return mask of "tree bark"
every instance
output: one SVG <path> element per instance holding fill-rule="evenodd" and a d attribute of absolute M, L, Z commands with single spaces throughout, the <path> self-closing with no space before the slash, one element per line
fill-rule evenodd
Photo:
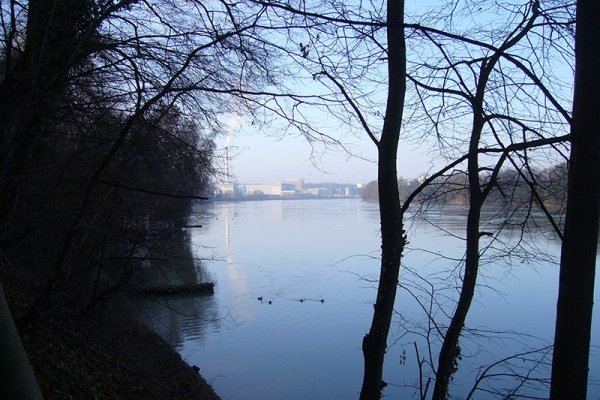
<path fill-rule="evenodd" d="M 568 178 L 567 206 L 561 254 L 559 288 L 550 395 L 551 399 L 585 399 L 587 392 L 588 369 L 597 247 L 600 212 L 600 122 L 600 47 L 600 3 L 596 0 L 579 0 L 577 3 L 575 84 L 571 133 L 571 151 Z"/>
<path fill-rule="evenodd" d="M 396 170 L 397 154 L 403 111 L 406 86 L 406 52 L 404 34 L 404 1 L 389 0 L 387 6 L 387 16 L 388 64 L 389 84 L 386 113 L 381 138 L 378 144 L 378 182 L 382 245 L 381 270 L 372 323 L 368 334 L 364 337 L 362 345 L 365 364 L 363 385 L 360 396 L 360 400 L 381 399 L 383 365 L 396 294 L 402 252 L 405 244 Z"/>
<path fill-rule="evenodd" d="M 481 207 L 482 201 L 478 201 L 476 205 L 472 204 L 469 210 L 467 221 L 467 247 L 465 261 L 465 269 L 462 286 L 458 303 L 450 324 L 447 330 L 439 357 L 438 366 L 432 399 L 437 400 L 445 400 L 451 377 L 457 367 L 456 361 L 460 354 L 459 338 L 461 333 L 474 296 L 477 279 L 479 263 L 479 224 L 481 216 Z"/>

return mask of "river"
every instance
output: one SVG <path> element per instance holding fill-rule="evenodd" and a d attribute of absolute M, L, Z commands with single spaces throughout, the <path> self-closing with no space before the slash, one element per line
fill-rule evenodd
<path fill-rule="evenodd" d="M 202 297 L 186 296 L 165 299 L 168 308 L 154 303 L 145 305 L 171 330 L 177 350 L 188 363 L 196 366 L 224 400 L 264 400 L 349 399 L 358 398 L 363 372 L 361 342 L 370 325 L 379 269 L 379 217 L 377 204 L 354 199 L 316 200 L 277 200 L 246 202 L 217 202 L 198 205 L 190 225 L 203 225 L 189 230 L 194 255 L 203 260 L 195 266 L 200 280 L 215 282 L 215 295 Z M 482 380 L 472 398 L 500 398 L 518 383 L 502 374 L 511 371 L 542 379 L 549 377 L 550 353 L 547 349 L 529 353 L 532 349 L 542 349 L 551 344 L 554 326 L 560 244 L 549 232 L 524 232 L 514 227 L 492 237 L 482 237 L 482 247 L 486 247 L 480 282 L 461 344 L 462 354 L 450 391 L 457 398 L 465 398 L 487 366 L 504 358 L 510 358 L 487 371 L 490 377 Z M 419 389 L 419 363 L 426 374 L 440 345 L 438 330 L 427 314 L 442 328 L 456 301 L 460 259 L 463 255 L 465 208 L 454 206 L 442 209 L 432 209 L 407 225 L 409 245 L 405 255 L 384 373 L 386 397 L 402 399 L 417 398 Z M 600 368 L 595 346 L 591 357 L 589 398 L 599 398 L 600 390 L 597 385 Z M 526 381 L 520 386 L 524 394 L 545 395 L 533 381 Z M 487 210 L 488 230 L 498 217 L 496 210 Z M 593 342 L 598 343 L 598 323 L 594 323 Z M 525 355 L 509 359 L 518 352 Z"/>

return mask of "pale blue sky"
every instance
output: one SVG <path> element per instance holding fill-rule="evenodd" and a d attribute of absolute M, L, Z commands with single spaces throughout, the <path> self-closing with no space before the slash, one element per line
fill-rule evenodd
<path fill-rule="evenodd" d="M 244 183 L 271 183 L 289 179 L 303 178 L 306 182 L 366 183 L 377 178 L 376 147 L 358 127 L 355 133 L 345 133 L 350 128 L 343 123 L 354 123 L 339 116 L 333 116 L 323 111 L 302 108 L 298 116 L 311 119 L 302 122 L 308 122 L 316 129 L 344 141 L 352 153 L 363 157 L 352 157 L 341 149 L 330 149 L 324 154 L 321 149 L 313 149 L 306 139 L 293 136 L 293 127 L 288 135 L 281 134 L 286 129 L 279 126 L 277 120 L 265 122 L 262 129 L 270 129 L 272 134 L 280 135 L 279 139 L 271 137 L 240 117 L 232 117 L 226 123 L 229 129 L 229 136 L 216 139 L 218 151 L 222 158 L 221 170 L 225 172 L 224 149 L 228 145 L 230 149 L 229 170 L 230 181 Z M 419 148 L 415 148 L 414 141 L 423 136 L 423 131 L 415 132 L 413 127 L 400 135 L 414 140 L 412 145 L 401 138 L 397 167 L 398 175 L 407 178 L 415 178 L 424 173 L 434 171 L 434 161 L 438 168 L 445 164 L 444 160 L 439 159 L 432 161 L 432 156 L 426 152 L 432 148 L 431 143 L 421 143 Z M 381 63 L 379 71 L 376 66 L 373 72 L 375 80 L 366 79 L 363 91 L 357 89 L 352 93 L 355 99 L 363 95 L 370 99 L 360 104 L 363 113 L 376 136 L 382 124 L 379 120 L 384 110 L 382 106 L 386 93 L 385 80 L 376 80 L 387 75 L 385 63 Z M 462 128 L 470 126 L 470 116 L 465 114 L 465 126 L 450 118 L 446 129 L 448 136 L 445 147 L 457 152 L 459 145 L 465 145 L 459 134 Z M 305 95 L 323 93 L 313 75 L 300 71 L 298 75 L 306 75 L 304 80 L 298 82 L 298 93 Z M 422 2 L 412 1 L 407 3 L 407 11 L 414 11 L 420 7 L 442 6 L 443 1 L 430 1 Z M 476 21 L 468 18 L 461 20 L 467 27 L 487 22 L 488 17 L 483 9 Z M 565 82 L 569 82 L 572 70 L 565 68 Z M 379 106 L 380 113 L 365 113 L 365 110 L 377 110 Z M 567 109 L 570 97 L 566 95 L 564 103 Z M 502 11 L 496 8 L 490 10 L 492 15 Z M 424 129 L 417 120 L 416 130 Z M 410 113 L 405 109 L 405 118 Z M 566 90 L 571 87 L 565 83 Z M 553 70 L 555 75 L 562 75 Z"/>
<path fill-rule="evenodd" d="M 313 166 L 311 159 L 311 146 L 302 138 L 287 137 L 281 140 L 277 140 L 257 134 L 239 134 L 229 140 L 230 152 L 229 172 L 234 181 L 245 183 L 269 183 L 281 181 L 287 179 L 302 178 L 308 182 L 366 183 L 377 178 L 377 165 L 375 161 L 370 162 L 359 158 L 349 156 L 341 151 L 337 152 L 330 152 L 322 156 L 317 166 Z M 423 149 L 412 149 L 407 145 L 401 145 L 399 150 L 398 173 L 407 178 L 415 178 L 430 168 L 430 157 L 423 153 Z M 368 139 L 361 140 L 353 139 L 353 151 L 362 153 L 365 158 L 376 160 L 376 149 L 373 143 Z M 222 138 L 217 141 L 219 148 L 225 147 L 226 139 Z"/>

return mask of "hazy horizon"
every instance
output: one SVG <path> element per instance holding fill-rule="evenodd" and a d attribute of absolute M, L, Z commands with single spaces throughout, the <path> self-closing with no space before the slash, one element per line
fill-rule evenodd
<path fill-rule="evenodd" d="M 327 182 L 346 183 L 367 183 L 377 179 L 376 148 L 371 141 L 355 139 L 351 145 L 351 151 L 365 158 L 353 157 L 342 151 L 332 149 L 329 153 L 321 154 L 311 153 L 311 145 L 301 138 L 289 137 L 277 139 L 256 134 L 231 137 L 226 144 L 225 139 L 217 140 L 218 152 L 223 173 L 226 169 L 224 147 L 229 144 L 229 180 L 233 182 L 264 184 L 294 179 L 302 179 L 306 182 L 317 183 Z M 416 178 L 431 169 L 431 161 L 429 156 L 422 154 L 422 150 L 416 151 L 401 145 L 399 149 L 398 175 L 407 178 Z"/>

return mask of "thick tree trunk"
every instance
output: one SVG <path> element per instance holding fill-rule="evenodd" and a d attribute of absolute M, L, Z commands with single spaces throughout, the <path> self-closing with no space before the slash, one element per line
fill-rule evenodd
<path fill-rule="evenodd" d="M 378 144 L 378 181 L 382 244 L 382 252 L 380 278 L 372 323 L 369 333 L 364 337 L 362 346 L 365 363 L 364 378 L 360 396 L 360 400 L 381 399 L 383 364 L 396 294 L 400 264 L 404 243 L 404 233 L 402 227 L 402 216 L 399 197 L 396 166 L 397 158 L 397 150 L 402 119 L 406 84 L 406 54 L 404 36 L 404 1 L 389 0 L 387 8 L 388 29 L 387 33 L 389 65 L 388 63 L 389 85 L 386 113 L 381 138 Z"/>
<path fill-rule="evenodd" d="M 43 398 L 34 375 L 30 364 L 16 328 L 5 298 L 1 283 L 0 285 L 0 399 L 19 399 L 26 400 Z"/>
<path fill-rule="evenodd" d="M 572 143 L 568 179 L 568 197 L 564 233 L 561 254 L 560 277 L 550 395 L 550 399 L 586 399 L 595 271 L 600 211 L 600 119 L 597 115 L 600 111 L 600 16 L 600 3 L 596 0 L 578 0 L 577 5 L 576 43 L 575 47 L 576 63 L 573 120 L 571 131 Z"/>
<path fill-rule="evenodd" d="M 52 117 L 66 85 L 64 78 L 75 65 L 82 60 L 83 54 L 92 44 L 88 37 L 90 33 L 88 28 L 93 6 L 92 2 L 79 0 L 29 0 L 28 5 L 28 13 L 25 39 L 24 52 L 13 64 L 0 82 L 0 227 L 10 214 L 18 198 L 19 188 L 37 143 L 51 124 Z"/>

